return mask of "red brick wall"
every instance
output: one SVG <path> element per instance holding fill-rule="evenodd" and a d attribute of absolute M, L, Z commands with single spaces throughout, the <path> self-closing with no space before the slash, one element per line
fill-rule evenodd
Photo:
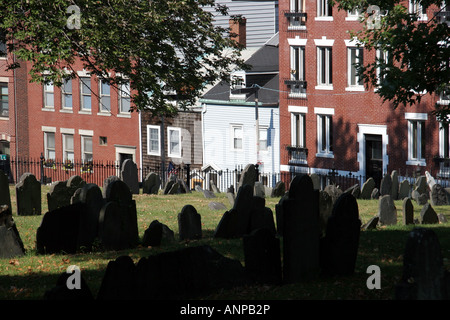
<path fill-rule="evenodd" d="M 383 103 L 372 88 L 363 92 L 351 92 L 344 90 L 347 86 L 347 48 L 344 40 L 350 39 L 347 30 L 357 30 L 360 26 L 359 22 L 353 21 L 346 21 L 347 12 L 333 8 L 333 21 L 315 21 L 316 13 L 316 0 L 306 0 L 306 9 L 307 15 L 306 30 L 288 30 L 288 21 L 283 12 L 289 10 L 289 0 L 280 0 L 279 5 L 280 15 L 280 44 L 279 48 L 280 78 L 280 95 L 281 165 L 287 165 L 288 157 L 287 152 L 283 146 L 291 144 L 291 121 L 287 106 L 305 106 L 309 108 L 306 117 L 306 146 L 308 150 L 308 167 L 315 168 L 335 169 L 355 172 L 359 170 L 359 164 L 357 160 L 359 145 L 357 140 L 358 124 L 386 125 L 388 138 L 387 151 L 389 159 L 387 171 L 400 170 L 401 175 L 408 171 L 410 175 L 417 167 L 405 165 L 408 155 L 407 132 L 407 121 L 405 117 L 405 112 L 423 112 L 428 113 L 428 120 L 426 124 L 427 145 L 425 152 L 427 167 L 420 167 L 422 174 L 426 170 L 434 173 L 436 168 L 432 158 L 439 154 L 439 135 L 438 124 L 435 117 L 430 113 L 434 107 L 435 99 L 428 96 L 422 100 L 421 104 L 416 106 L 400 107 L 395 111 L 389 102 Z M 307 99 L 290 99 L 286 93 L 289 89 L 282 79 L 289 78 L 290 62 L 290 49 L 287 38 L 296 38 L 307 39 L 305 51 L 307 91 Z M 316 90 L 317 76 L 316 46 L 313 39 L 322 39 L 323 35 L 334 40 L 332 61 L 333 65 L 333 90 Z M 316 157 L 317 147 L 317 116 L 314 112 L 315 107 L 334 108 L 333 125 L 334 144 L 333 149 L 334 159 Z M 374 53 L 364 51 L 364 62 L 374 58 Z"/>

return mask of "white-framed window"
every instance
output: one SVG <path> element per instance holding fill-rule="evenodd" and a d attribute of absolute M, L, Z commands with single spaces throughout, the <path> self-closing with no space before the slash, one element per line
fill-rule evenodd
<path fill-rule="evenodd" d="M 9 115 L 9 104 L 8 87 L 8 83 L 0 83 L 0 117 L 8 117 Z"/>
<path fill-rule="evenodd" d="M 181 129 L 179 128 L 169 127 L 167 128 L 168 136 L 168 155 L 169 157 L 173 157 L 180 158 L 181 156 Z"/>
<path fill-rule="evenodd" d="M 305 0 L 290 0 L 290 15 L 288 16 L 289 20 L 289 29 L 305 29 L 306 23 L 306 16 L 302 13 L 306 13 L 305 4 Z"/>
<path fill-rule="evenodd" d="M 92 161 L 93 159 L 93 141 L 92 136 L 81 136 L 81 149 L 82 161 Z"/>
<path fill-rule="evenodd" d="M 329 2 L 328 0 L 317 0 L 317 17 L 332 17 L 332 7 Z"/>
<path fill-rule="evenodd" d="M 73 106 L 72 101 L 72 79 L 65 79 L 61 87 L 61 91 L 62 107 L 64 109 L 72 109 Z"/>
<path fill-rule="evenodd" d="M 147 125 L 147 154 L 150 155 L 160 156 L 160 126 L 151 125 Z"/>
<path fill-rule="evenodd" d="M 419 20 L 425 20 L 429 19 L 427 18 L 426 7 L 423 7 L 419 2 L 418 4 L 417 0 L 409 0 L 409 13 L 417 15 Z"/>
<path fill-rule="evenodd" d="M 265 127 L 263 126 L 259 128 L 259 150 L 262 151 L 267 151 L 268 149 L 268 127 Z"/>
<path fill-rule="evenodd" d="M 243 126 L 241 125 L 232 125 L 231 128 L 231 140 L 232 138 L 231 145 L 231 149 L 234 150 L 243 150 Z"/>
<path fill-rule="evenodd" d="M 387 66 L 389 63 L 390 56 L 389 52 L 385 50 L 377 49 L 376 52 L 376 59 L 378 60 L 378 64 L 383 64 L 386 71 L 389 69 Z M 385 76 L 382 72 L 381 67 L 378 67 L 376 71 L 377 79 L 377 83 L 380 84 L 384 80 Z"/>
<path fill-rule="evenodd" d="M 290 86 L 290 96 L 304 96 L 306 93 L 305 84 L 300 81 L 305 81 L 305 46 L 291 46 L 290 49 L 290 66 L 291 64 L 290 79 L 298 82 L 299 83 L 293 82 Z"/>
<path fill-rule="evenodd" d="M 291 113 L 291 142 L 292 146 L 303 148 L 307 147 L 306 146 L 306 124 L 305 120 L 306 118 L 306 114 L 304 113 Z"/>
<path fill-rule="evenodd" d="M 347 21 L 355 21 L 359 20 L 362 16 L 362 9 L 356 8 L 354 8 L 354 9 L 350 11 L 349 9 L 347 12 L 347 17 L 344 19 Z"/>
<path fill-rule="evenodd" d="M 448 123 L 440 123 L 439 129 L 440 145 L 440 157 L 445 158 L 449 158 L 450 156 L 450 152 L 449 125 Z"/>
<path fill-rule="evenodd" d="M 100 112 L 107 112 L 107 113 L 111 111 L 111 89 L 110 85 L 108 81 L 102 78 L 99 82 L 99 90 L 100 104 L 99 109 L 100 107 Z"/>
<path fill-rule="evenodd" d="M 74 161 L 74 135 L 72 134 L 62 134 L 63 142 L 63 160 L 67 160 Z"/>
<path fill-rule="evenodd" d="M 450 105 L 450 86 L 449 86 L 441 92 L 439 94 L 439 99 L 437 103 L 441 105 Z"/>
<path fill-rule="evenodd" d="M 130 111 L 131 103 L 130 105 L 131 98 L 130 83 L 128 82 L 120 85 L 119 96 L 119 113 L 129 113 Z"/>
<path fill-rule="evenodd" d="M 317 47 L 317 86 L 325 86 L 332 87 L 332 47 Z"/>
<path fill-rule="evenodd" d="M 91 93 L 92 95 L 91 88 L 91 78 L 87 77 L 80 77 L 81 105 L 81 110 L 84 111 L 91 111 L 92 104 L 91 101 Z"/>
<path fill-rule="evenodd" d="M 55 146 L 55 133 L 53 132 L 44 132 L 44 149 L 45 159 L 55 159 L 56 155 Z"/>
<path fill-rule="evenodd" d="M 347 47 L 347 69 L 348 87 L 363 87 L 363 81 L 362 77 L 358 73 L 357 64 L 363 64 L 364 49 L 359 47 Z"/>
<path fill-rule="evenodd" d="M 406 163 L 408 165 L 415 165 L 424 166 L 426 165 L 425 160 L 426 133 L 425 129 L 426 127 L 426 121 L 428 117 L 426 113 L 405 113 L 405 117 L 408 121 L 408 159 Z"/>
<path fill-rule="evenodd" d="M 333 149 L 333 122 L 334 108 L 315 108 L 314 112 L 317 114 L 317 152 L 316 156 L 322 157 L 334 158 Z"/>
<path fill-rule="evenodd" d="M 48 83 L 43 85 L 44 95 L 44 107 L 47 108 L 54 108 L 54 86 L 52 82 L 50 82 Z"/>

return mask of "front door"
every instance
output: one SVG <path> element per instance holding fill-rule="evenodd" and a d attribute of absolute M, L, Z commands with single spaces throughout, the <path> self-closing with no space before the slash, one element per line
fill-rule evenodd
<path fill-rule="evenodd" d="M 382 153 L 382 136 L 380 135 L 365 134 L 365 140 L 366 152 L 365 157 L 366 169 L 366 178 L 372 177 L 375 181 L 377 189 L 379 188 L 382 177 L 383 160 Z"/>

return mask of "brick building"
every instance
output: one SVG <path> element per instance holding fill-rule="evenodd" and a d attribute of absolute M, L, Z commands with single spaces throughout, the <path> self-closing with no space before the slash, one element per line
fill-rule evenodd
<path fill-rule="evenodd" d="M 63 162 L 69 160 L 74 162 L 99 161 L 115 161 L 119 163 L 129 158 L 136 162 L 139 167 L 140 154 L 139 113 L 129 112 L 130 106 L 129 86 L 125 85 L 119 90 L 85 71 L 80 63 L 74 66 L 78 76 L 65 83 L 61 88 L 51 85 L 45 85 L 30 82 L 29 72 L 31 64 L 27 62 L 20 62 L 20 67 L 12 71 L 6 71 L 6 59 L 13 59 L 12 55 L 8 53 L 8 57 L 0 58 L 0 86 L 2 90 L 2 110 L 0 118 L 0 153 L 6 157 L 28 159 L 38 159 L 43 155 L 46 160 L 51 159 Z M 17 172 L 18 177 L 24 172 Z M 72 175 L 80 172 L 71 172 Z"/>
<path fill-rule="evenodd" d="M 394 109 L 390 103 L 383 103 L 373 88 L 365 89 L 352 64 L 362 57 L 366 62 L 383 53 L 369 51 L 357 46 L 357 42 L 349 37 L 348 30 L 357 30 L 362 27 L 358 19 L 360 12 L 349 12 L 329 6 L 326 0 L 283 0 L 279 2 L 280 17 L 279 36 L 280 93 L 281 171 L 302 171 L 317 172 L 335 169 L 342 174 L 352 173 L 368 177 L 373 176 L 378 181 L 383 174 L 398 170 L 400 175 L 412 175 L 417 172 L 428 171 L 434 175 L 444 174 L 449 147 L 448 128 L 439 131 L 440 125 L 431 113 L 436 103 L 449 103 L 448 98 L 426 95 L 419 105 Z M 423 22 L 427 19 L 426 13 L 433 14 L 433 8 L 421 11 Z M 410 10 L 418 10 L 410 5 Z"/>

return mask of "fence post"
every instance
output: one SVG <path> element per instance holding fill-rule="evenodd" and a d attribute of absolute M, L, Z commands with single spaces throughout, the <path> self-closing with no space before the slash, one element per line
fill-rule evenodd
<path fill-rule="evenodd" d="M 41 184 L 44 184 L 44 163 L 45 157 L 44 159 L 43 153 L 41 153 L 40 160 L 40 177 L 41 175 L 40 180 Z"/>
<path fill-rule="evenodd" d="M 187 179 L 186 183 L 188 190 L 185 191 L 190 191 L 190 164 L 186 164 L 185 169 L 187 170 L 186 177 L 186 181 Z"/>

